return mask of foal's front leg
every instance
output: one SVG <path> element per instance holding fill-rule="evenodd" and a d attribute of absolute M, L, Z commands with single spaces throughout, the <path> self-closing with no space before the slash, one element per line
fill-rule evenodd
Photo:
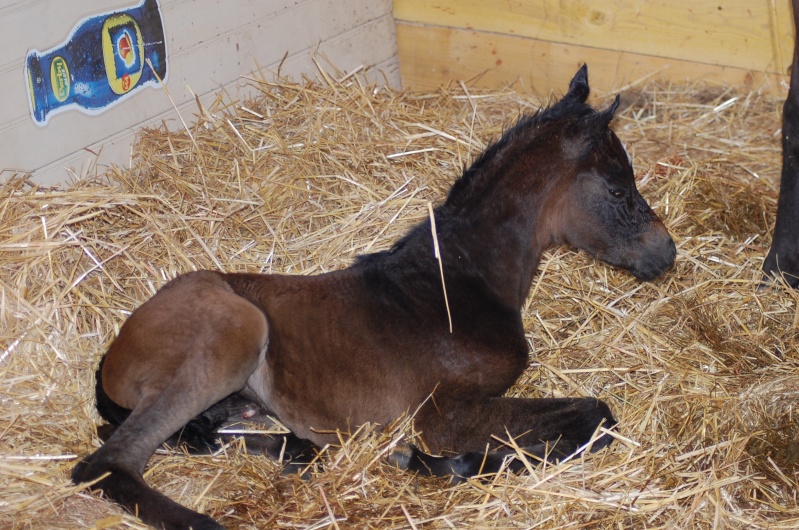
<path fill-rule="evenodd" d="M 396 465 L 425 475 L 467 477 L 499 471 L 507 457 L 517 454 L 516 450 L 502 447 L 487 453 L 486 449 L 501 445 L 497 440 L 507 439 L 509 435 L 523 452 L 538 460 L 558 461 L 586 447 L 599 427 L 612 428 L 616 423 L 608 407 L 604 402 L 591 398 L 527 399 L 501 397 L 489 399 L 475 406 L 461 408 L 460 414 L 446 414 L 455 421 L 445 421 L 438 409 L 427 409 L 416 424 L 426 442 L 437 450 L 448 449 L 459 454 L 451 457 L 437 457 L 426 454 L 411 446 L 399 450 L 390 457 Z M 590 446 L 592 452 L 608 446 L 613 441 L 610 435 L 604 434 L 597 437 Z M 507 464 L 512 471 L 520 471 L 525 467 L 522 462 L 514 461 Z"/>

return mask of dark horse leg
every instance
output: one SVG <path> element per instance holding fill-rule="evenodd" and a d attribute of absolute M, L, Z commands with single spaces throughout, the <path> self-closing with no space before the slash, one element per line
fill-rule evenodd
<path fill-rule="evenodd" d="M 140 475 L 149 457 L 165 438 L 168 446 L 184 448 L 193 454 L 208 454 L 220 449 L 219 441 L 224 443 L 243 436 L 221 434 L 216 431 L 232 417 L 241 418 L 241 413 L 255 404 L 237 392 L 228 396 L 186 422 L 186 418 L 196 409 L 198 387 L 191 384 L 186 385 L 178 378 L 172 382 L 171 392 L 163 394 L 146 407 L 139 407 L 133 412 L 114 403 L 102 388 L 102 360 L 97 372 L 96 393 L 99 413 L 109 424 L 98 428 L 98 435 L 106 442 L 100 449 L 79 463 L 73 471 L 73 479 L 76 483 L 94 480 L 108 474 L 94 485 L 92 489 L 98 489 L 150 523 L 158 523 L 160 528 L 171 529 L 217 530 L 223 528 L 211 518 L 186 508 L 147 486 Z M 286 460 L 285 473 L 302 471 L 313 458 L 315 445 L 289 433 L 274 435 L 243 435 L 248 451 Z M 222 381 L 219 392 L 224 393 L 231 386 Z M 232 386 L 244 385 L 242 381 Z"/>
<path fill-rule="evenodd" d="M 73 470 L 72 477 L 75 483 L 98 480 L 92 488 L 99 489 L 133 513 L 138 514 L 147 522 L 160 524 L 166 529 L 219 530 L 223 528 L 211 518 L 184 507 L 148 486 L 142 477 L 145 465 L 156 448 L 202 411 L 202 407 L 192 406 L 191 401 L 195 401 L 194 390 L 187 385 L 176 384 L 171 393 L 158 396 L 149 403 L 139 405 L 96 452 L 82 460 Z"/>
<path fill-rule="evenodd" d="M 502 447 L 486 453 L 489 445 L 496 448 L 500 440 L 512 437 L 515 445 L 533 461 L 547 461 L 556 462 L 583 449 L 589 443 L 599 427 L 612 428 L 616 423 L 607 405 L 601 401 L 591 398 L 527 399 L 499 397 L 492 398 L 477 406 L 459 407 L 459 431 L 444 431 L 441 427 L 453 425 L 440 419 L 440 408 L 432 407 L 416 418 L 416 424 L 425 438 L 441 441 L 464 451 L 452 457 L 437 457 L 426 454 L 411 446 L 400 449 L 391 456 L 391 461 L 402 468 L 412 470 L 425 475 L 452 476 L 455 481 L 471 476 L 498 472 L 508 457 L 518 454 L 515 448 Z M 596 438 L 590 447 L 592 452 L 609 446 L 613 438 L 605 433 Z M 511 460 L 507 466 L 514 472 L 524 470 L 525 464 L 518 460 Z"/>
<path fill-rule="evenodd" d="M 173 280 L 131 315 L 104 357 L 98 390 L 99 409 L 108 420 L 121 423 L 101 447 L 76 465 L 72 473 L 74 483 L 95 482 L 93 486 L 147 522 L 167 530 L 192 528 L 196 530 L 222 529 L 213 519 L 184 507 L 148 486 L 141 475 L 149 459 L 158 447 L 195 418 L 233 394 L 244 390 L 251 375 L 264 365 L 269 326 L 262 312 L 232 292 L 217 274 L 196 271 Z"/>
<path fill-rule="evenodd" d="M 782 144 L 783 150 L 783 161 L 776 221 L 772 245 L 764 263 L 764 271 L 767 276 L 782 276 L 791 287 L 799 287 L 799 39 L 795 39 L 795 47 L 791 70 L 790 89 L 783 107 Z M 799 27 L 799 0 L 792 0 L 792 5 L 795 29 Z"/>
<path fill-rule="evenodd" d="M 219 432 L 220 429 L 244 422 L 273 427 L 274 422 L 260 406 L 240 393 L 235 393 L 219 402 L 190 421 L 164 443 L 167 447 L 184 449 L 190 454 L 211 454 L 219 450 L 222 444 L 231 443 L 238 439 L 244 439 L 248 453 L 263 454 L 286 463 L 285 474 L 303 470 L 315 458 L 317 447 L 309 441 L 300 438 L 292 433 L 278 434 L 228 434 Z M 96 396 L 98 413 L 109 423 L 98 427 L 98 436 L 104 442 L 108 441 L 118 428 L 128 417 L 131 411 L 115 404 L 105 392 L 102 386 L 102 359 L 96 375 Z M 245 417 L 245 412 L 256 411 L 255 416 Z"/>

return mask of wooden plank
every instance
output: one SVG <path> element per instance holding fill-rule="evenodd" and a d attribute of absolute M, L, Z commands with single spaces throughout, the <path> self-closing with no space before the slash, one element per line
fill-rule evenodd
<path fill-rule="evenodd" d="M 402 22 L 474 30 L 617 51 L 783 74 L 790 63 L 793 44 L 793 33 L 790 0 L 685 0 L 652 1 L 624 0 L 577 0 L 570 2 L 554 0 L 394 0 L 395 19 Z"/>
<path fill-rule="evenodd" d="M 546 98 L 551 92 L 564 93 L 569 81 L 581 64 L 587 63 L 589 67 L 589 78 L 595 94 L 614 92 L 651 76 L 668 79 L 680 83 L 699 81 L 711 83 L 741 84 L 776 92 L 784 96 L 785 90 L 780 82 L 787 82 L 787 77 L 774 74 L 763 74 L 745 69 L 712 65 L 581 46 L 577 46 L 483 32 L 442 27 L 426 27 L 397 23 L 397 34 L 400 65 L 404 87 L 414 90 L 431 90 L 456 80 L 465 80 L 476 86 L 495 87 L 516 83 L 520 89 Z"/>

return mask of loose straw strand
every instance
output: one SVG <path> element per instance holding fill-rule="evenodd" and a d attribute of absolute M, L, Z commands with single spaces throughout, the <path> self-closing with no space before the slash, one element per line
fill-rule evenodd
<path fill-rule="evenodd" d="M 431 229 L 434 247 L 434 254 L 439 264 L 442 286 L 449 325 L 449 331 L 452 335 L 453 329 L 452 320 L 445 282 L 443 267 L 443 263 L 439 248 L 434 214 L 431 201 L 427 203 L 429 216 L 431 223 Z"/>

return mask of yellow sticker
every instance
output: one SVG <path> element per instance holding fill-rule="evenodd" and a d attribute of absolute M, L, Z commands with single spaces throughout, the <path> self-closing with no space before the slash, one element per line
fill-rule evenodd
<path fill-rule="evenodd" d="M 138 25 L 132 17 L 125 13 L 109 16 L 103 24 L 102 37 L 103 57 L 109 85 L 115 94 L 124 94 L 136 86 L 141 77 L 144 66 L 144 47 L 141 31 Z"/>

